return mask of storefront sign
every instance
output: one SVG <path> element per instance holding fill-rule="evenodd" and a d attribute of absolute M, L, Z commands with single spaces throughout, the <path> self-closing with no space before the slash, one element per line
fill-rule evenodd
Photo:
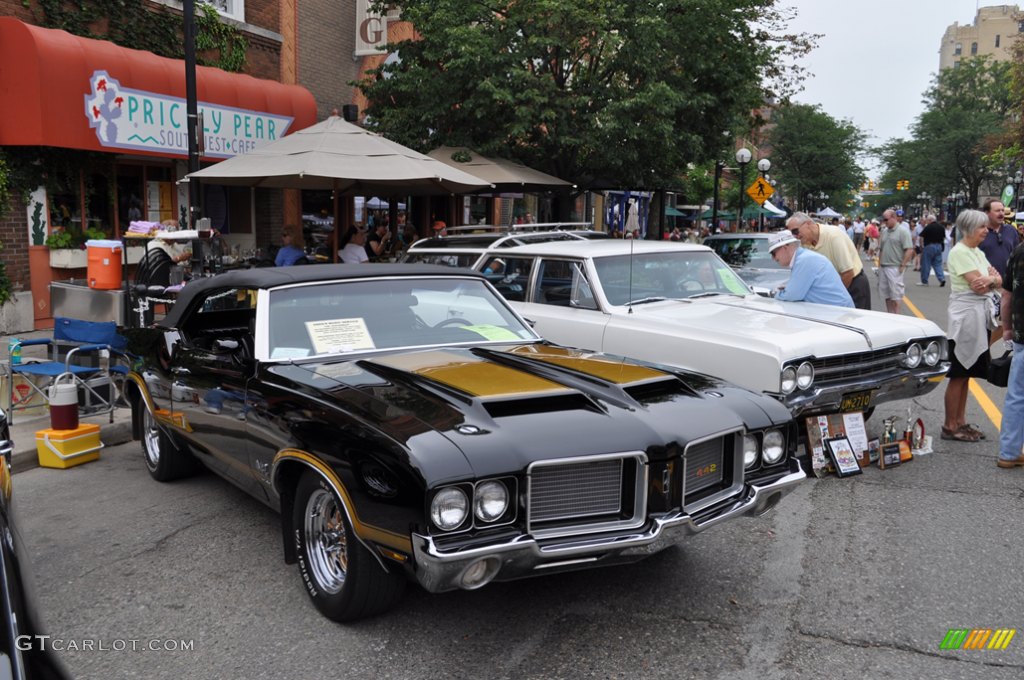
<path fill-rule="evenodd" d="M 387 41 L 387 16 L 369 10 L 372 0 L 357 0 L 356 7 L 356 34 L 354 56 L 361 56 L 381 54 Z"/>
<path fill-rule="evenodd" d="M 104 71 L 96 70 L 90 79 L 91 93 L 85 95 L 85 114 L 101 145 L 107 147 L 188 155 L 186 110 L 186 99 L 146 91 L 124 88 Z M 205 156 L 226 158 L 245 153 L 284 136 L 293 121 L 292 117 L 202 102 L 197 102 L 204 124 Z"/>

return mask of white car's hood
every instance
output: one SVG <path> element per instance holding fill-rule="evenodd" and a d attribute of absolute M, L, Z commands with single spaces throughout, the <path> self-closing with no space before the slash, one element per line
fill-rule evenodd
<path fill-rule="evenodd" d="M 633 306 L 633 319 L 684 327 L 688 336 L 698 335 L 707 341 L 717 337 L 725 345 L 741 345 L 750 350 L 778 356 L 781 361 L 791 357 L 812 356 L 821 357 L 873 350 L 901 344 L 914 337 L 943 335 L 941 329 L 931 321 L 901 315 L 801 302 L 787 302 L 751 295 L 746 297 L 722 296 L 650 303 Z"/>

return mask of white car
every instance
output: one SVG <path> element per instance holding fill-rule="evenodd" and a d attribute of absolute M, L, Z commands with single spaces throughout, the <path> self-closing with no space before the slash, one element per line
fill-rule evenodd
<path fill-rule="evenodd" d="M 842 411 L 865 411 L 880 403 L 919 395 L 933 390 L 949 368 L 946 336 L 934 322 L 913 317 L 808 303 L 780 301 L 756 295 L 725 262 L 706 246 L 672 242 L 606 240 L 557 242 L 502 248 L 481 259 L 476 265 L 543 337 L 555 342 L 702 372 L 778 398 L 797 416 Z M 493 259 L 501 257 L 500 273 L 488 273 Z"/>

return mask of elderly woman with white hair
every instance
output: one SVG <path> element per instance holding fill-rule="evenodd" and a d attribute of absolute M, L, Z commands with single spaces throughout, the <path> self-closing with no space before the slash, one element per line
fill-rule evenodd
<path fill-rule="evenodd" d="M 988 215 L 978 210 L 965 210 L 957 217 L 956 224 L 960 239 L 951 250 L 948 260 L 951 292 L 948 310 L 948 335 L 951 366 L 947 376 L 949 380 L 944 398 L 945 418 L 941 435 L 941 439 L 974 442 L 986 437 L 981 431 L 966 423 L 965 415 L 969 381 L 970 377 L 985 378 L 989 359 L 989 338 L 992 313 L 992 292 L 999 290 L 1002 282 L 1000 274 L 989 263 L 979 246 L 987 234 Z"/>

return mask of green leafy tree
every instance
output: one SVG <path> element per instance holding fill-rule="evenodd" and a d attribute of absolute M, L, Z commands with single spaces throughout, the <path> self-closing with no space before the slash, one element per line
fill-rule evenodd
<path fill-rule="evenodd" d="M 776 125 L 768 134 L 772 147 L 773 175 L 780 180 L 787 194 L 795 198 L 801 209 L 807 208 L 808 194 L 825 192 L 833 204 L 844 205 L 853 195 L 851 187 L 859 186 L 865 173 L 857 163 L 858 157 L 866 152 L 864 133 L 849 121 L 838 121 L 822 111 L 820 107 L 803 104 L 791 104 L 780 107 L 773 118 Z"/>
<path fill-rule="evenodd" d="M 722 132 L 735 128 L 772 94 L 785 94 L 800 77 L 784 65 L 811 48 L 814 37 L 785 35 L 786 14 L 771 0 L 499 0 L 488 4 L 469 0 L 405 0 L 398 3 L 403 17 L 416 27 L 419 38 L 388 45 L 398 56 L 357 83 L 368 99 L 368 125 L 399 142 L 425 152 L 443 144 L 470 146 L 481 152 L 515 159 L 584 187 L 674 188 L 687 167 L 718 157 L 727 145 Z"/>

